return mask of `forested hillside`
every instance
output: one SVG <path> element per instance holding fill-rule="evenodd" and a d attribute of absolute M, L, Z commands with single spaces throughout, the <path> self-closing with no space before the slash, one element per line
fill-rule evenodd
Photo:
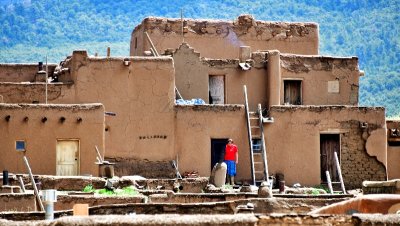
<path fill-rule="evenodd" d="M 312 0 L 220 0 L 171 0 L 167 1 L 123 0 L 108 1 L 100 0 L 0 0 L 0 62 L 33 62 L 42 61 L 47 54 L 51 62 L 58 62 L 75 49 L 87 49 L 92 55 L 95 51 L 105 55 L 106 46 L 111 46 L 113 55 L 128 55 L 130 34 L 133 28 L 146 16 L 180 17 L 180 9 L 184 9 L 184 16 L 194 18 L 215 18 L 234 20 L 239 14 L 249 13 L 259 20 L 286 21 L 312 21 L 320 24 L 320 51 L 322 55 L 358 56 L 360 61 L 360 68 L 366 72 L 365 76 L 361 78 L 360 97 L 360 105 L 386 106 L 388 116 L 400 115 L 400 9 L 400 0 L 332 0 L 328 1 Z"/>

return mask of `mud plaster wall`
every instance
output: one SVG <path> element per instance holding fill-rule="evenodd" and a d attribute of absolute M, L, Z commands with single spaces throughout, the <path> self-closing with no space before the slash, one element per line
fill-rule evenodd
<path fill-rule="evenodd" d="M 200 176 L 209 176 L 211 171 L 211 139 L 226 138 L 232 138 L 238 147 L 239 151 L 239 163 L 237 167 L 237 179 L 250 179 L 250 164 L 244 107 L 236 105 L 216 106 L 211 107 L 206 105 L 200 106 L 175 106 L 176 118 L 176 136 L 175 140 L 179 142 L 175 145 L 179 155 L 179 168 L 181 172 L 194 170 L 199 172 Z"/>
<path fill-rule="evenodd" d="M 24 173 L 28 172 L 22 159 L 23 153 L 15 151 L 15 140 L 26 140 L 26 155 L 34 174 L 56 175 L 56 148 L 57 140 L 68 139 L 79 139 L 80 157 L 79 174 L 87 174 L 98 175 L 98 167 L 93 163 L 96 161 L 94 149 L 95 144 L 103 150 L 104 144 L 104 109 L 101 104 L 83 105 L 30 105 L 0 104 L 0 165 L 2 169 L 6 169 L 11 173 Z M 82 118 L 82 123 L 77 123 L 77 117 Z M 63 123 L 59 122 L 61 117 L 66 118 Z M 47 118 L 46 122 L 42 122 L 43 117 Z M 10 116 L 9 121 L 6 120 L 6 116 Z"/>
<path fill-rule="evenodd" d="M 280 95 L 281 102 L 279 103 L 284 104 L 284 79 L 298 79 L 302 81 L 302 99 L 304 105 L 358 105 L 359 77 L 360 72 L 358 68 L 358 60 L 356 57 L 350 58 L 337 58 L 318 56 L 303 56 L 287 55 L 283 54 L 281 57 L 281 77 L 282 79 Z M 339 93 L 328 92 L 328 82 L 337 81 L 339 82 Z"/>
<path fill-rule="evenodd" d="M 278 106 L 271 107 L 271 116 L 275 119 L 274 123 L 264 125 L 265 133 L 269 168 L 269 172 L 273 174 L 279 172 L 284 174 L 286 183 L 290 185 L 299 182 L 303 185 L 315 185 L 320 183 L 320 134 L 329 133 L 340 134 L 341 143 L 340 158 L 343 177 L 347 189 L 357 188 L 361 187 L 362 180 L 386 180 L 386 147 L 371 147 L 370 150 L 366 149 L 366 143 L 371 139 L 379 139 L 381 143 L 386 143 L 386 136 L 379 132 L 372 134 L 376 131 L 385 131 L 385 113 L 383 108 L 364 108 L 337 106 L 325 106 L 321 107 L 313 106 L 292 107 Z M 368 128 L 364 130 L 360 128 L 360 122 L 368 122 Z"/>
<path fill-rule="evenodd" d="M 0 64 L 0 82 L 33 82 L 38 71 L 38 64 Z M 52 74 L 56 66 L 56 64 L 48 64 L 48 68 L 49 74 Z M 43 69 L 44 71 L 46 67 L 44 64 Z"/>
<path fill-rule="evenodd" d="M 117 116 L 106 116 L 106 157 L 115 157 L 160 160 L 171 160 L 174 155 L 174 71 L 172 59 L 168 57 L 152 58 L 129 58 L 130 66 L 125 66 L 122 58 L 88 58 L 86 52 L 75 51 L 70 64 L 71 77 L 74 81 L 74 89 L 73 98 L 69 98 L 75 103 L 96 102 L 103 103 L 106 111 L 114 112 Z"/>
<path fill-rule="evenodd" d="M 184 99 L 201 98 L 207 103 L 209 102 L 209 75 L 221 75 L 225 76 L 225 103 L 230 104 L 244 104 L 243 86 L 246 85 L 248 92 L 249 106 L 251 110 L 255 110 L 259 102 L 264 106 L 266 105 L 267 92 L 266 85 L 267 73 L 263 63 L 258 62 L 257 67 L 254 67 L 254 62 L 251 70 L 243 71 L 239 66 L 239 60 L 232 60 L 206 59 L 200 58 L 199 54 L 195 52 L 193 48 L 184 43 L 179 48 L 173 55 L 174 60 L 176 85 Z"/>
<path fill-rule="evenodd" d="M 387 150 L 388 149 L 387 155 L 388 163 L 388 179 L 399 179 L 400 177 L 400 146 L 390 145 L 388 144 Z M 390 129 L 399 129 L 400 131 L 400 121 L 398 120 L 396 121 L 387 121 L 388 136 L 388 140 L 392 141 L 396 141 L 400 143 L 400 137 L 395 138 L 391 138 L 390 135 Z"/>
<path fill-rule="evenodd" d="M 45 83 L 0 83 L 0 93 L 3 97 L 3 103 L 46 103 L 46 98 Z M 50 83 L 47 87 L 48 102 L 56 103 L 60 102 L 59 99 L 62 99 L 66 96 L 70 96 L 72 91 L 72 84 L 58 83 Z M 73 103 L 73 101 L 64 101 L 62 102 Z"/>
<path fill-rule="evenodd" d="M 259 50 L 277 49 L 282 52 L 299 54 L 314 55 L 318 54 L 318 46 L 319 42 L 318 25 L 314 23 L 267 22 L 254 20 L 250 15 L 238 17 L 234 22 L 218 20 L 200 20 L 184 19 L 184 40 L 190 45 L 201 52 L 202 57 L 217 58 L 226 58 L 233 59 L 238 58 L 239 51 L 239 47 L 244 45 L 251 46 L 252 50 Z M 138 47 L 137 51 L 134 50 L 133 41 L 131 41 L 130 55 L 143 55 L 143 50 L 148 50 L 149 46 L 146 39 L 143 39 L 143 32 L 147 31 L 157 50 L 161 52 L 168 48 L 177 48 L 182 42 L 182 25 L 180 19 L 173 19 L 148 17 L 144 19 L 141 24 L 136 27 L 132 33 L 131 40 L 138 39 Z"/>
<path fill-rule="evenodd" d="M 3 212 L 9 211 L 12 212 L 21 212 L 36 211 L 36 203 L 34 194 L 0 194 L 0 211 Z"/>
<path fill-rule="evenodd" d="M 116 157 L 134 159 L 150 159 L 154 161 L 171 160 L 174 155 L 174 119 L 173 115 L 174 95 L 174 71 L 172 59 L 167 57 L 155 58 L 127 58 L 129 65 L 124 65 L 124 58 L 88 58 L 86 51 L 74 51 L 73 57 L 66 61 L 63 66 L 68 69 L 68 73 L 64 74 L 62 79 L 65 83 L 49 84 L 48 88 L 49 102 L 66 104 L 75 103 L 87 103 L 100 102 L 104 104 L 106 111 L 116 113 L 116 117 L 106 116 L 106 149 L 99 150 L 108 157 Z M 44 83 L 33 83 L 29 84 L 17 83 L 0 83 L 0 95 L 4 95 L 4 101 L 8 103 L 31 103 L 35 101 L 45 102 L 45 88 Z"/>

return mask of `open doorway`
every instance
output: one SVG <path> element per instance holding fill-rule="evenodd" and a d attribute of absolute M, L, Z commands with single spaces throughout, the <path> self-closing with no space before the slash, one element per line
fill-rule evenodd
<path fill-rule="evenodd" d="M 225 104 L 225 76 L 223 75 L 209 75 L 209 104 Z"/>
<path fill-rule="evenodd" d="M 323 183 L 327 183 L 326 172 L 327 171 L 329 171 L 331 178 L 332 182 L 338 182 L 339 180 L 339 176 L 337 171 L 336 166 L 334 155 L 334 152 L 337 152 L 338 157 L 340 162 L 340 134 L 320 134 L 320 158 L 321 168 L 320 166 L 321 172 L 321 182 Z"/>
<path fill-rule="evenodd" d="M 284 80 L 284 104 L 295 105 L 301 105 L 302 103 L 301 83 L 301 80 Z"/>
<path fill-rule="evenodd" d="M 225 147 L 228 141 L 228 138 L 226 138 L 221 139 L 211 139 L 211 171 L 215 164 L 219 162 L 223 162 L 225 153 Z"/>

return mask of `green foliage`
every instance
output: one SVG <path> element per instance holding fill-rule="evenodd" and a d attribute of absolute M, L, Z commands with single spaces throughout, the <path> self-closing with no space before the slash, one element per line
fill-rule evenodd
<path fill-rule="evenodd" d="M 94 189 L 92 185 L 90 184 L 86 186 L 85 186 L 83 190 L 83 192 L 94 192 Z"/>
<path fill-rule="evenodd" d="M 189 18 L 208 18 L 233 20 L 240 14 L 249 13 L 254 15 L 257 20 L 282 21 L 313 21 L 319 23 L 320 33 L 320 54 L 327 55 L 359 56 L 360 69 L 366 71 L 365 76 L 360 79 L 360 105 L 373 106 L 385 106 L 388 116 L 400 115 L 400 30 L 399 21 L 400 0 L 333 0 L 329 1 L 309 0 L 256 0 L 252 1 L 244 0 L 219 1 L 215 0 L 175 0 L 165 1 L 125 0 L 113 1 L 91 0 L 72 0 L 68 1 L 52 0 L 1 0 L 0 8 L 0 62 L 33 62 L 42 61 L 47 54 L 50 62 L 56 62 L 61 60 L 71 53 L 73 49 L 88 49 L 90 54 L 97 52 L 101 55 L 105 55 L 106 47 L 111 45 L 112 55 L 129 55 L 130 34 L 135 26 L 146 16 L 180 17 L 180 9 L 184 10 L 184 16 Z"/>
<path fill-rule="evenodd" d="M 91 184 L 86 186 L 85 187 L 83 190 L 85 192 L 93 192 L 96 194 L 100 195 L 104 195 L 111 196 L 109 195 L 124 196 L 136 196 L 140 194 L 134 186 L 130 186 L 120 189 L 111 190 L 103 189 L 94 189 L 92 185 Z"/>

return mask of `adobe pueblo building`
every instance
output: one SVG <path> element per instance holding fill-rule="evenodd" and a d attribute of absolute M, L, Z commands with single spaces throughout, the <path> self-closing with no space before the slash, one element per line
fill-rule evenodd
<path fill-rule="evenodd" d="M 43 67 L 31 64 L 0 64 L 0 133 L 0 167 L 19 174 L 26 171 L 19 152 L 15 151 L 15 141 L 25 141 L 27 155 L 36 174 L 69 175 L 98 175 L 95 150 L 96 145 L 105 159 L 115 162 L 115 172 L 118 176 L 139 174 L 146 177 L 161 178 L 175 177 L 175 172 L 168 162 L 175 159 L 181 172 L 197 171 L 200 176 L 209 176 L 213 165 L 220 160 L 226 140 L 231 137 L 239 147 L 238 181 L 265 180 L 266 174 L 283 174 L 287 185 L 296 183 L 311 186 L 326 182 L 325 171 L 329 171 L 334 181 L 338 180 L 333 153 L 337 152 L 346 188 L 358 188 L 365 179 L 380 181 L 400 177 L 399 165 L 387 158 L 400 159 L 399 144 L 399 122 L 390 122 L 391 133 L 387 133 L 384 107 L 358 107 L 360 70 L 357 57 L 319 56 L 318 24 L 257 21 L 247 14 L 234 21 L 147 18 L 132 31 L 130 57 L 88 56 L 86 51 L 77 50 L 58 65 L 49 65 L 48 72 L 53 81 L 47 84 Z M 186 100 L 203 99 L 205 104 L 179 104 L 179 94 Z M 262 153 L 266 153 L 268 167 L 264 167 Z M 247 89 L 248 109 L 245 104 L 244 85 Z"/>

